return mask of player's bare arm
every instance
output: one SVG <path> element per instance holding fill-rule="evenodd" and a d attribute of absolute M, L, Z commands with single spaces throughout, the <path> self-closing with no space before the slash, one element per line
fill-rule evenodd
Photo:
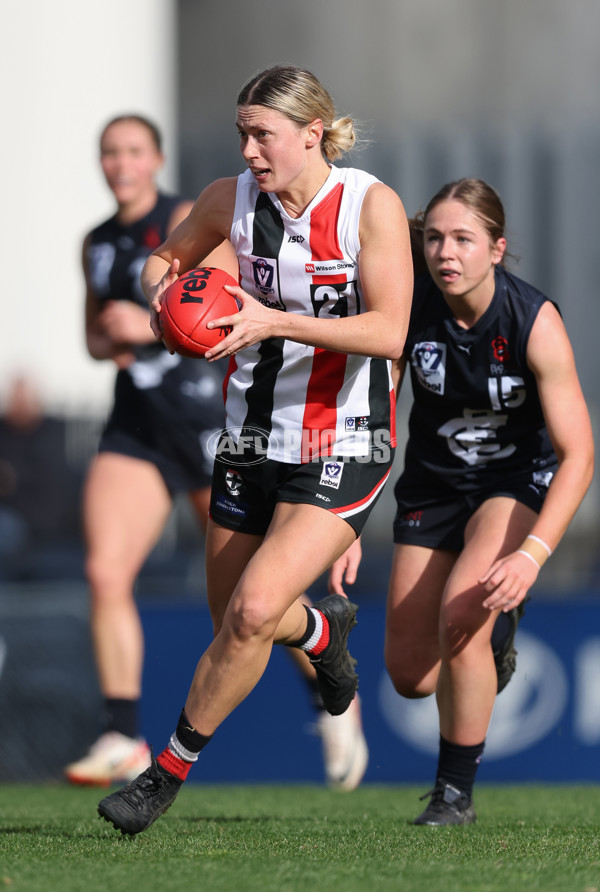
<path fill-rule="evenodd" d="M 541 566 L 560 541 L 591 483 L 594 457 L 591 423 L 577 374 L 572 348 L 560 316 L 552 304 L 548 302 L 541 308 L 530 335 L 528 346 L 528 364 L 535 375 L 546 424 L 559 464 L 548 490 L 543 506 L 530 532 L 535 551 L 534 556 L 519 550 L 496 562 L 481 579 L 489 593 L 483 606 L 489 609 L 505 608 L 521 602 L 537 577 Z"/>
<path fill-rule="evenodd" d="M 229 237 L 235 199 L 237 177 L 214 181 L 203 191 L 189 212 L 160 247 L 148 257 L 141 274 L 141 285 L 152 313 L 151 327 L 156 337 L 160 339 L 158 320 L 162 295 L 179 275 L 195 266 Z"/>
<path fill-rule="evenodd" d="M 135 357 L 130 344 L 125 342 L 123 338 L 115 337 L 106 324 L 105 314 L 106 304 L 98 298 L 91 284 L 87 258 L 89 243 L 89 237 L 85 238 L 83 246 L 83 268 L 86 286 L 85 309 L 85 326 L 86 346 L 91 357 L 97 360 L 112 359 L 119 368 L 125 368 L 133 362 Z M 146 332 L 147 330 L 147 315 L 146 317 Z"/>
<path fill-rule="evenodd" d="M 381 183 L 375 183 L 367 191 L 361 212 L 360 233 L 361 246 L 360 261 L 360 274 L 366 305 L 366 313 L 342 319 L 322 319 L 296 314 L 289 314 L 251 305 L 252 298 L 240 288 L 230 290 L 243 302 L 242 311 L 236 316 L 215 320 L 214 325 L 231 325 L 233 330 L 210 355 L 215 359 L 234 353 L 267 337 L 279 337 L 332 351 L 396 359 L 402 354 L 410 311 L 413 277 L 408 225 L 402 202 L 393 190 Z"/>
<path fill-rule="evenodd" d="M 547 498 L 532 531 L 549 543 L 552 549 L 558 544 L 590 484 L 593 474 L 594 451 L 591 423 L 577 374 L 572 348 L 560 315 L 551 303 L 547 302 L 541 309 L 530 336 L 528 348 L 528 364 L 536 376 L 539 395 L 548 431 L 560 465 L 550 486 Z"/>
<path fill-rule="evenodd" d="M 214 181 L 202 192 L 189 213 L 178 225 L 164 243 L 150 255 L 142 271 L 141 284 L 151 308 L 159 310 L 160 296 L 178 275 L 192 268 L 229 237 L 235 197 L 236 177 Z"/>

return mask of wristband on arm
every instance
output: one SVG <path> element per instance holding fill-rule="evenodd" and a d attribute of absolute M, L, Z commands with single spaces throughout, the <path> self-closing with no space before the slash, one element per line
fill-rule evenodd
<path fill-rule="evenodd" d="M 524 555 L 537 565 L 540 570 L 546 560 L 551 556 L 552 550 L 548 544 L 542 539 L 534 535 L 530 534 L 526 538 L 522 545 L 516 552 Z"/>

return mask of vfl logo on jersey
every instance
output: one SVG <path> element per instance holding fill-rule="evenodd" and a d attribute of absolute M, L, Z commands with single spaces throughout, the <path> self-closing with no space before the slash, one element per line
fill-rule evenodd
<path fill-rule="evenodd" d="M 369 431 L 369 416 L 359 416 L 357 417 L 345 417 L 345 431 Z"/>
<path fill-rule="evenodd" d="M 429 391 L 442 395 L 444 394 L 445 385 L 446 346 L 443 342 L 427 342 L 415 343 L 411 356 L 411 363 L 420 384 Z"/>
<path fill-rule="evenodd" d="M 491 461 L 502 459 L 511 455 L 516 451 L 516 446 L 510 443 L 502 447 L 498 441 L 496 432 L 500 428 L 505 426 L 508 416 L 485 410 L 480 411 L 465 409 L 462 417 L 451 419 L 439 428 L 437 433 L 446 439 L 448 447 L 452 454 L 469 466 L 483 465 Z"/>
<path fill-rule="evenodd" d="M 277 277 L 277 264 L 276 260 L 268 260 L 264 258 L 255 256 L 250 258 L 252 269 L 253 280 L 256 291 L 260 293 L 255 295 L 257 300 L 264 305 L 270 308 L 285 311 L 286 308 L 279 295 L 279 289 Z"/>
<path fill-rule="evenodd" d="M 342 462 L 334 461 L 328 461 L 323 464 L 323 468 L 320 480 L 319 485 L 337 489 L 339 489 L 344 466 Z"/>
<path fill-rule="evenodd" d="M 110 275 L 116 255 L 116 248 L 113 244 L 107 243 L 92 244 L 88 250 L 87 257 L 88 261 L 90 278 L 93 289 L 99 297 L 106 297 L 110 292 Z"/>
<path fill-rule="evenodd" d="M 276 291 L 273 286 L 275 270 L 275 267 L 263 258 L 258 258 L 252 261 L 252 265 L 254 282 L 258 290 L 264 294 L 272 294 Z"/>
<path fill-rule="evenodd" d="M 554 475 L 554 471 L 534 471 L 532 477 L 533 482 L 532 485 L 539 493 L 540 488 L 547 490 Z"/>
<path fill-rule="evenodd" d="M 339 275 L 347 270 L 354 270 L 356 265 L 354 261 L 348 261 L 341 259 L 332 260 L 314 261 L 305 264 L 305 273 L 312 275 Z"/>

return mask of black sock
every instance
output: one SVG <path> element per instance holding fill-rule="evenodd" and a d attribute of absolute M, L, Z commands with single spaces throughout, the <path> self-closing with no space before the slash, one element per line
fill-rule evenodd
<path fill-rule="evenodd" d="M 305 633 L 296 641 L 288 643 L 288 646 L 295 647 L 300 647 L 310 640 L 316 628 L 316 621 L 315 616 L 311 608 L 305 605 L 303 605 L 307 615 L 307 627 Z"/>
<path fill-rule="evenodd" d="M 180 743 L 191 753 L 199 753 L 211 739 L 213 735 L 205 736 L 196 731 L 191 725 L 185 713 L 184 709 L 182 709 L 178 722 L 175 734 Z"/>
<path fill-rule="evenodd" d="M 436 781 L 442 780 L 456 787 L 471 798 L 476 774 L 485 746 L 485 740 L 479 744 L 471 746 L 463 746 L 449 742 L 440 735 L 440 746 Z"/>
<path fill-rule="evenodd" d="M 130 738 L 136 738 L 139 734 L 139 721 L 138 717 L 139 709 L 139 699 L 111 698 L 105 698 L 105 707 L 107 731 L 116 731 Z"/>

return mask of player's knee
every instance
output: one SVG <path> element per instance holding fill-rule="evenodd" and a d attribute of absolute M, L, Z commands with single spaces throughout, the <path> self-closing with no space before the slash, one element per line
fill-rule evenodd
<path fill-rule="evenodd" d="M 386 649 L 385 656 L 385 665 L 395 690 L 402 696 L 409 699 L 416 699 L 428 696 L 433 692 L 427 681 L 427 673 L 423 672 L 421 667 L 405 661 L 397 652 L 393 653 Z"/>
<path fill-rule="evenodd" d="M 229 633 L 241 643 L 257 638 L 267 640 L 272 639 L 278 624 L 278 618 L 274 616 L 267 603 L 260 600 L 239 598 L 227 613 L 224 622 Z"/>
<path fill-rule="evenodd" d="M 131 587 L 126 576 L 115 562 L 106 561 L 95 555 L 89 555 L 85 563 L 85 576 L 89 586 L 92 600 L 96 602 L 103 602 L 119 598 Z"/>

